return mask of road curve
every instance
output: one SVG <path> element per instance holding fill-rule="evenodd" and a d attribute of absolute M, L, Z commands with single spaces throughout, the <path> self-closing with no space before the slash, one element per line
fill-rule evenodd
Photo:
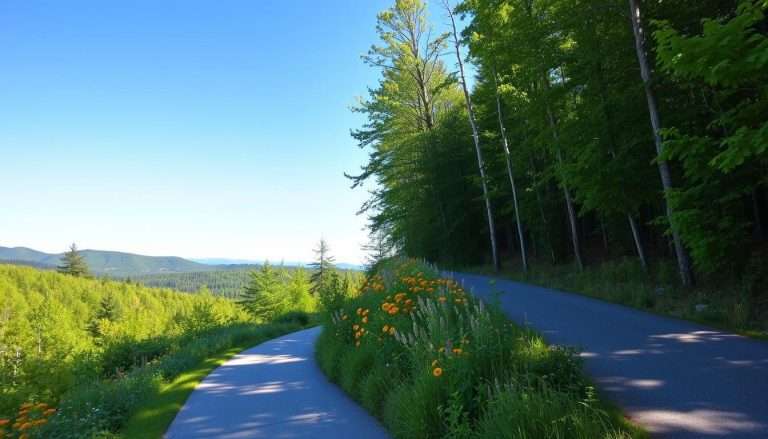
<path fill-rule="evenodd" d="M 238 354 L 207 376 L 192 393 L 166 433 L 167 439 L 216 438 L 226 439 L 245 438 L 266 438 L 283 439 L 306 438 L 359 438 L 383 439 L 389 437 L 380 424 L 327 379 L 319 369 L 314 358 L 314 342 L 321 331 L 319 327 L 293 333 L 264 343 Z"/>
<path fill-rule="evenodd" d="M 768 439 L 768 343 L 758 341 L 684 321 L 664 317 L 582 296 L 510 281 L 496 279 L 492 287 L 489 277 L 451 273 L 466 288 L 487 301 L 492 300 L 494 291 L 501 291 L 500 304 L 509 317 L 522 324 L 527 324 L 542 333 L 549 343 L 578 347 L 582 353 L 587 371 L 606 395 L 620 405 L 631 418 L 652 433 L 654 437 L 674 439 L 749 438 Z"/>

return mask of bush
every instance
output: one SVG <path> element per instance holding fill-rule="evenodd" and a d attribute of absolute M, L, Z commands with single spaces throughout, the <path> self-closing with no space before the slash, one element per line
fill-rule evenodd
<path fill-rule="evenodd" d="M 165 339 L 157 345 L 173 346 L 168 353 L 138 367 L 134 367 L 122 375 L 85 383 L 75 387 L 64 395 L 56 413 L 45 426 L 34 433 L 40 437 L 52 437 L 65 439 L 105 437 L 117 432 L 134 411 L 143 403 L 157 394 L 163 383 L 169 381 L 207 358 L 232 346 L 248 342 L 257 343 L 299 329 L 304 326 L 294 322 L 280 322 L 266 325 L 234 324 L 169 341 Z M 123 352 L 126 348 L 121 347 L 118 351 Z M 146 346 L 155 346 L 151 342 Z"/>
<path fill-rule="evenodd" d="M 499 437 L 532 438 L 607 438 L 632 437 L 602 407 L 582 372 L 581 362 L 572 350 L 548 346 L 538 334 L 513 324 L 497 309 L 475 300 L 453 281 L 439 278 L 437 271 L 413 260 L 394 259 L 380 265 L 378 272 L 371 274 L 358 297 L 344 302 L 324 315 L 325 328 L 317 344 L 317 356 L 321 369 L 373 414 L 382 419 L 395 438 L 484 438 Z"/>
<path fill-rule="evenodd" d="M 294 323 L 299 325 L 304 326 L 308 325 L 312 320 L 312 315 L 307 312 L 303 311 L 291 311 L 281 315 L 274 320 L 275 323 Z"/>

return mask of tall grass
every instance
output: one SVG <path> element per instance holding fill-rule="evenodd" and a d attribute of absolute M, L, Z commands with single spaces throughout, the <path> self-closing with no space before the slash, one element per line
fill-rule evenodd
<path fill-rule="evenodd" d="M 513 260 L 507 263 L 501 275 L 510 279 L 576 293 L 665 315 L 690 320 L 760 337 L 768 337 L 768 293 L 762 278 L 752 279 L 748 277 L 740 281 L 729 279 L 700 279 L 696 288 L 680 288 L 673 262 L 661 260 L 652 266 L 647 274 L 634 258 L 623 258 L 588 266 L 582 271 L 571 265 L 553 265 L 545 263 L 533 263 L 530 271 L 526 274 L 516 268 L 519 264 Z M 483 274 L 496 275 L 491 267 L 472 267 L 469 271 Z M 756 268 L 751 271 L 758 277 L 760 270 Z"/>
<path fill-rule="evenodd" d="M 637 434 L 630 428 L 626 428 L 616 416 L 597 400 L 593 389 L 582 373 L 580 360 L 571 350 L 547 345 L 538 334 L 510 323 L 500 311 L 475 300 L 453 281 L 440 278 L 434 269 L 413 260 L 395 259 L 381 265 L 365 284 L 361 295 L 326 313 L 324 330 L 317 344 L 317 359 L 323 371 L 383 422 L 396 438 L 629 438 Z"/>

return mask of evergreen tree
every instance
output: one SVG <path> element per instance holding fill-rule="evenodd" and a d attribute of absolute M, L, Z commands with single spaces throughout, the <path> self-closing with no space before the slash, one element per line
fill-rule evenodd
<path fill-rule="evenodd" d="M 260 269 L 250 273 L 251 278 L 250 282 L 241 296 L 240 302 L 247 311 L 255 318 L 259 321 L 268 321 L 275 317 L 286 310 L 287 303 L 287 299 L 280 277 L 280 273 L 271 266 L 268 261 Z"/>
<path fill-rule="evenodd" d="M 77 277 L 89 277 L 90 275 L 88 266 L 83 256 L 79 254 L 78 250 L 74 242 L 70 247 L 68 252 L 65 253 L 62 258 L 62 263 L 56 269 L 61 273 L 71 275 Z"/>
<path fill-rule="evenodd" d="M 330 253 L 330 247 L 323 238 L 319 242 L 317 247 L 314 251 L 317 259 L 309 265 L 313 270 L 310 280 L 312 286 L 310 291 L 314 294 L 317 295 L 328 281 L 331 275 L 335 270 L 334 262 L 335 258 Z"/>
<path fill-rule="evenodd" d="M 112 295 L 105 295 L 100 302 L 99 308 L 96 314 L 89 324 L 88 329 L 89 332 L 94 339 L 99 339 L 103 336 L 102 329 L 103 321 L 112 322 L 116 320 L 116 316 L 115 301 Z"/>
<path fill-rule="evenodd" d="M 347 279 L 340 276 L 336 270 L 328 273 L 327 277 L 318 292 L 320 302 L 325 309 L 335 309 L 339 307 L 341 303 L 347 295 L 349 284 Z"/>

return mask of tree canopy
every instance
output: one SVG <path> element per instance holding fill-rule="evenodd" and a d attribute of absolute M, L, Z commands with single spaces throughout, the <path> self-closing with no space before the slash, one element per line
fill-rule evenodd
<path fill-rule="evenodd" d="M 617 257 L 635 257 L 644 268 L 655 261 L 677 260 L 683 285 L 697 278 L 743 276 L 750 259 L 760 258 L 768 218 L 768 127 L 765 116 L 768 112 L 768 30 L 765 1 L 745 0 L 730 2 L 684 0 L 676 2 L 609 0 L 465 0 L 449 11 L 465 19 L 466 26 L 458 39 L 460 62 L 466 49 L 476 72 L 471 91 L 464 100 L 455 52 L 447 51 L 448 36 L 432 25 L 449 22 L 450 15 L 419 0 L 397 1 L 378 16 L 378 41 L 363 60 L 381 72 L 380 80 L 354 110 L 367 117 L 366 124 L 351 133 L 370 158 L 359 174 L 349 175 L 353 187 L 372 182 L 371 198 L 361 207 L 379 248 L 451 266 L 479 265 L 493 262 L 488 236 L 496 236 L 502 257 L 520 261 L 522 253 L 550 263 L 590 264 Z M 478 173 L 471 121 L 476 122 L 482 162 Z"/>

